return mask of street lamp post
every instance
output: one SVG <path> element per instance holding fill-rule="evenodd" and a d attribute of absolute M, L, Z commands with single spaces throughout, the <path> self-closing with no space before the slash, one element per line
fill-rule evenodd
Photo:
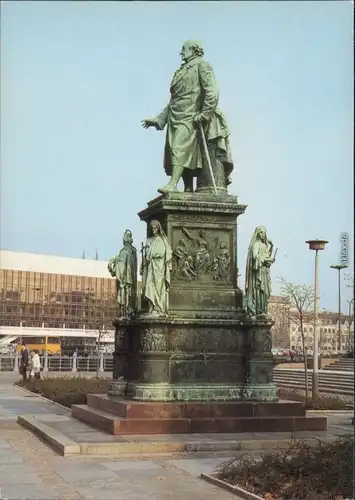
<path fill-rule="evenodd" d="M 318 311 L 319 307 L 318 300 L 318 251 L 323 250 L 328 241 L 322 240 L 310 240 L 306 241 L 306 242 L 311 250 L 315 250 L 314 282 L 314 325 L 313 348 L 313 365 L 312 388 L 312 397 L 315 401 L 318 395 L 319 378 L 318 365 Z"/>
<path fill-rule="evenodd" d="M 330 268 L 335 269 L 338 271 L 338 338 L 339 354 L 340 354 L 342 346 L 341 322 L 341 275 L 340 277 L 341 270 L 346 268 L 349 266 L 342 264 L 338 264 L 340 265 L 331 265 Z"/>

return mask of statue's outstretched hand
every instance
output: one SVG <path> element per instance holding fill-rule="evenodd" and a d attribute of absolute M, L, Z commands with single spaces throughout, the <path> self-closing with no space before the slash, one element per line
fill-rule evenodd
<path fill-rule="evenodd" d="M 158 125 L 156 118 L 146 118 L 148 119 L 143 119 L 141 123 L 142 123 L 143 128 L 147 129 L 148 128 L 154 126 L 156 129 Z"/>

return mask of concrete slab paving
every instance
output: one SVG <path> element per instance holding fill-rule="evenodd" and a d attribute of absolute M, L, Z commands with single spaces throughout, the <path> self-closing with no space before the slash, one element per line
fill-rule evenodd
<path fill-rule="evenodd" d="M 4 450 L 5 449 L 10 449 L 10 445 L 4 440 L 0 440 L 0 451 Z"/>
<path fill-rule="evenodd" d="M 25 472 L 23 469 L 16 466 L 16 470 L 9 471 L 7 467 L 2 465 L 0 468 L 0 484 L 3 486 L 7 485 L 12 486 L 16 484 L 17 482 L 21 481 L 21 484 L 26 485 L 41 484 L 41 479 L 36 473 L 32 472 Z"/>
<path fill-rule="evenodd" d="M 61 466 L 56 470 L 59 475 L 66 481 L 75 484 L 81 485 L 85 485 L 89 483 L 93 480 L 107 482 L 110 480 L 116 481 L 117 477 L 115 473 L 107 469 L 96 463 L 89 466 L 83 466 L 80 464 L 75 464 L 75 467 L 71 466 Z"/>
<path fill-rule="evenodd" d="M 251 434 L 155 436 L 109 436 L 73 419 L 67 411 L 54 404 L 44 402 L 41 398 L 26 398 L 24 391 L 0 380 L 0 477 L 1 497 L 10 500 L 97 500 L 188 500 L 234 500 L 239 500 L 235 495 L 212 485 L 198 478 L 201 473 L 211 473 L 223 462 L 229 460 L 233 454 L 229 451 L 215 451 L 209 454 L 198 452 L 193 455 L 167 453 L 163 456 L 155 454 L 143 456 L 86 456 L 64 457 L 57 454 L 28 430 L 23 428 L 16 423 L 19 409 L 24 414 L 30 414 L 29 409 L 37 409 L 33 414 L 45 424 L 59 431 L 68 433 L 68 438 L 96 443 L 101 441 L 108 446 L 112 443 L 133 444 L 157 442 L 166 445 L 174 441 L 181 444 L 185 442 L 211 444 L 218 440 L 226 444 L 244 439 L 244 443 L 252 447 L 261 440 L 273 445 L 275 434 Z M 350 414 L 345 412 L 340 415 L 327 414 L 330 424 L 328 433 L 297 433 L 299 437 L 333 437 L 353 432 L 353 428 L 350 424 Z M 277 433 L 277 439 L 290 440 L 291 433 Z"/>
<path fill-rule="evenodd" d="M 93 500 L 104 500 L 216 500 L 216 489 L 182 468 L 177 467 L 162 459 L 157 460 L 155 454 L 140 459 L 123 457 L 63 457 L 58 455 L 31 432 L 17 424 L 18 410 L 27 415 L 33 407 L 32 398 L 24 398 L 24 392 L 0 380 L 0 414 L 8 419 L 6 424 L 0 421 L 0 497 L 9 500 Z M 41 409 L 33 414 L 47 425 L 59 426 L 63 430 L 68 424 L 68 413 L 56 405 L 46 404 L 42 401 L 34 406 Z M 105 433 L 99 433 L 92 428 L 79 423 L 80 432 L 88 438 L 94 435 L 101 437 Z M 218 492 L 219 500 L 239 500 L 226 492 Z M 171 436 L 160 437 L 161 443 L 168 443 Z M 78 425 L 73 425 L 70 430 L 74 435 L 78 430 Z M 169 454 L 164 457 L 171 460 L 177 457 Z M 130 443 L 130 437 L 125 437 L 123 442 Z M 133 439 L 139 443 L 141 437 L 137 436 Z M 184 438 L 180 435 L 177 439 L 181 443 Z M 209 441 L 214 436 L 208 436 Z M 148 443 L 150 437 L 145 437 Z"/>
<path fill-rule="evenodd" d="M 53 403 L 44 401 L 42 398 L 34 394 L 30 395 L 18 387 L 14 386 L 11 382 L 7 382 L 1 378 L 0 381 L 0 420 L 10 420 L 17 421 L 17 416 L 26 413 L 26 414 L 63 415 L 69 416 L 71 414 L 65 409 Z"/>
<path fill-rule="evenodd" d="M 58 500 L 61 498 L 49 489 L 38 486 L 31 485 L 30 487 L 24 484 L 19 484 L 17 485 L 5 485 L 1 487 L 1 493 L 3 498 L 7 500 Z"/>
<path fill-rule="evenodd" d="M 133 471 L 137 474 L 144 470 L 154 471 L 158 471 L 162 469 L 162 464 L 154 461 L 146 460 L 143 461 L 139 460 L 130 462 L 124 461 L 107 461 L 103 462 L 103 465 L 110 470 L 121 472 Z"/>
<path fill-rule="evenodd" d="M 152 461 L 146 461 L 142 462 L 140 461 L 130 462 L 106 462 L 102 464 L 110 470 L 115 472 L 120 479 L 124 478 L 133 480 L 137 477 L 147 480 L 148 479 L 153 479 L 161 481 L 165 479 L 184 479 L 184 471 L 180 470 L 176 470 L 172 467 L 170 467 L 168 462 L 163 462 L 159 463 Z"/>
<path fill-rule="evenodd" d="M 22 457 L 17 454 L 10 448 L 11 449 L 5 449 L 1 450 L 0 459 L 0 466 L 6 465 L 9 464 L 21 464 L 23 461 Z"/>
<path fill-rule="evenodd" d="M 222 463 L 226 461 L 226 457 L 220 458 L 213 457 L 215 458 L 206 458 L 194 459 L 194 458 L 174 460 L 167 460 L 168 463 L 175 468 L 180 469 L 198 478 L 203 472 L 209 474 L 215 471 Z"/>
<path fill-rule="evenodd" d="M 148 500 L 152 500 L 156 498 L 150 491 L 143 491 L 134 489 L 134 485 L 125 481 L 118 483 L 111 487 L 102 488 L 101 484 L 96 487 L 90 484 L 90 487 L 82 487 L 78 488 L 79 493 L 87 500 L 96 500 L 100 497 L 100 500 Z"/>
<path fill-rule="evenodd" d="M 58 415 L 50 413 L 46 413 L 48 414 L 34 414 L 35 417 L 40 417 L 43 422 L 56 422 L 63 423 L 65 427 L 69 421 L 70 422 L 71 417 L 68 415 Z"/>

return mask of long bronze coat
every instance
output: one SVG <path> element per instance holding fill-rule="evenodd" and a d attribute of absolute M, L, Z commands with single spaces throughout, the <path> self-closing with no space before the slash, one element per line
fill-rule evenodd
<path fill-rule="evenodd" d="M 206 139 L 209 144 L 214 143 L 218 151 L 218 157 L 225 166 L 228 177 L 233 169 L 233 165 L 228 137 L 229 133 L 228 127 L 223 115 L 217 107 L 219 99 L 219 92 L 212 68 L 209 63 L 205 61 L 200 56 L 195 58 L 184 64 L 174 74 L 170 88 L 171 98 L 169 103 L 166 107 L 157 117 L 158 128 L 162 131 L 167 124 L 167 129 L 164 158 L 164 167 L 167 175 L 172 175 L 172 166 L 176 165 L 188 169 L 196 171 L 203 167 L 200 142 L 198 138 L 198 130 L 193 121 L 197 114 L 202 113 L 205 120 L 204 125 Z"/>

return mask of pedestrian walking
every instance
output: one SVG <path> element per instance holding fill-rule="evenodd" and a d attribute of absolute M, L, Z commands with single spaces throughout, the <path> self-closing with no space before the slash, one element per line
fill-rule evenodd
<path fill-rule="evenodd" d="M 22 376 L 24 381 L 28 380 L 27 379 L 27 373 L 29 361 L 29 351 L 24 341 L 22 344 L 22 346 L 21 359 L 19 372 Z"/>
<path fill-rule="evenodd" d="M 40 379 L 41 364 L 38 350 L 34 350 L 34 353 L 32 357 L 32 364 L 31 368 L 30 377 L 35 379 L 36 380 Z"/>

